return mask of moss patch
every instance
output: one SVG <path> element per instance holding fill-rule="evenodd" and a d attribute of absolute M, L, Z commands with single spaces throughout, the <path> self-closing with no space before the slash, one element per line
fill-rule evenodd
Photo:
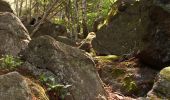
<path fill-rule="evenodd" d="M 125 75 L 126 71 L 125 69 L 115 68 L 114 68 L 112 73 L 113 77 L 116 77 L 117 79 L 117 77 Z"/>
<path fill-rule="evenodd" d="M 131 92 L 133 92 L 137 90 L 137 86 L 135 81 L 133 80 L 133 76 L 131 75 L 126 76 L 123 80 L 123 87 L 126 91 L 130 93 Z"/>
<path fill-rule="evenodd" d="M 161 77 L 166 78 L 168 80 L 170 80 L 170 67 L 167 67 L 162 70 L 160 72 Z"/>
<path fill-rule="evenodd" d="M 111 62 L 119 59 L 121 57 L 114 55 L 110 55 L 106 56 L 98 56 L 94 58 L 102 62 Z"/>

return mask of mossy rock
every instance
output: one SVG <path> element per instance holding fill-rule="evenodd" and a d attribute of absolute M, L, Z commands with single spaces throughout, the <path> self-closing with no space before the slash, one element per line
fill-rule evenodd
<path fill-rule="evenodd" d="M 159 74 L 157 79 L 154 84 L 152 89 L 148 94 L 148 98 L 158 97 L 156 99 L 156 100 L 160 100 L 158 99 L 161 98 L 161 100 L 163 99 L 163 100 L 167 99 L 165 100 L 169 100 L 170 98 L 170 67 L 165 67 L 167 68 L 162 69 Z"/>
<path fill-rule="evenodd" d="M 170 67 L 168 67 L 164 68 L 164 69 L 160 71 L 160 76 L 170 81 Z"/>
<path fill-rule="evenodd" d="M 102 62 L 111 62 L 119 59 L 120 57 L 116 55 L 109 55 L 105 56 L 97 56 L 94 58 Z"/>

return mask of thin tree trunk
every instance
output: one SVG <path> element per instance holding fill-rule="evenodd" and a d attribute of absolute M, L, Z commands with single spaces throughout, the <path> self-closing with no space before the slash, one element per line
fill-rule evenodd
<path fill-rule="evenodd" d="M 26 0 L 25 5 L 26 12 L 29 12 L 27 11 L 28 9 L 28 0 Z M 26 22 L 28 22 L 28 14 L 26 14 Z"/>
<path fill-rule="evenodd" d="M 75 29 L 75 39 L 76 41 L 78 37 L 78 33 L 80 33 L 79 29 L 78 31 L 79 23 L 79 18 L 78 5 L 78 1 L 76 0 L 74 0 L 74 4 L 75 12 L 75 18 L 74 22 L 76 23 L 74 23 L 75 25 L 74 29 L 75 27 L 74 31 Z"/>
<path fill-rule="evenodd" d="M 19 5 L 18 0 L 16 0 L 14 1 L 16 5 L 15 6 L 16 15 L 18 16 L 19 14 Z"/>
<path fill-rule="evenodd" d="M 29 9 L 30 7 L 29 12 L 29 21 L 31 21 L 32 17 L 32 0 L 30 0 L 29 5 Z"/>
<path fill-rule="evenodd" d="M 37 20 L 39 16 L 39 2 L 35 2 L 37 3 L 34 10 L 34 16 L 36 19 Z"/>
<path fill-rule="evenodd" d="M 46 10 L 46 0 L 44 0 L 43 11 L 43 15 Z"/>
<path fill-rule="evenodd" d="M 19 16 L 23 15 L 22 14 L 22 12 L 24 0 L 21 0 L 20 3 Z"/>
<path fill-rule="evenodd" d="M 82 0 L 82 22 L 83 34 L 85 38 L 88 34 L 88 30 L 87 25 L 86 21 L 87 23 L 87 4 L 86 0 Z"/>
<path fill-rule="evenodd" d="M 67 0 L 65 8 L 65 13 L 67 20 L 67 25 L 69 29 L 69 30 L 72 31 L 71 18 L 71 13 L 70 8 L 71 10 L 71 4 L 70 6 L 71 1 L 69 0 Z M 73 33 L 71 32 L 70 34 L 71 37 L 73 37 Z"/>

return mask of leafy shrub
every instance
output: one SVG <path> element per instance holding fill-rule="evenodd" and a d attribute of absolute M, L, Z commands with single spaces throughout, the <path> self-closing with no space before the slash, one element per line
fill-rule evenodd
<path fill-rule="evenodd" d="M 9 69 L 14 69 L 21 65 L 22 63 L 22 61 L 18 58 L 20 57 L 14 57 L 11 55 L 7 55 L 3 56 L 0 60 L 0 68 Z"/>
<path fill-rule="evenodd" d="M 124 78 L 123 87 L 127 90 L 125 91 L 131 92 L 136 90 L 137 88 L 137 86 L 134 80 L 133 81 L 133 77 L 130 75 L 128 75 L 128 76 Z"/>
<path fill-rule="evenodd" d="M 68 88 L 72 86 L 70 85 L 65 85 L 57 83 L 56 84 L 55 78 L 54 78 L 50 76 L 48 77 L 43 74 L 40 76 L 40 80 L 46 87 L 47 85 L 47 91 L 53 91 L 58 94 L 58 95 L 60 98 L 60 99 L 64 100 L 65 96 L 69 94 L 68 89 Z"/>

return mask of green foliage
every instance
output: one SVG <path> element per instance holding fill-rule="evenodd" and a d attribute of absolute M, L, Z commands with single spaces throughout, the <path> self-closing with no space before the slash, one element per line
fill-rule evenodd
<path fill-rule="evenodd" d="M 0 60 L 0 68 L 9 69 L 14 69 L 18 67 L 22 64 L 22 62 L 19 57 L 14 57 L 11 55 L 7 55 L 3 56 Z"/>
<path fill-rule="evenodd" d="M 66 21 L 64 20 L 60 20 L 59 18 L 55 18 L 54 20 L 53 18 L 53 22 L 57 24 L 65 25 L 66 23 Z"/>
<path fill-rule="evenodd" d="M 128 75 L 128 76 L 124 78 L 123 82 L 123 86 L 126 90 L 127 92 L 131 92 L 137 89 L 137 86 L 134 80 L 133 79 L 132 75 Z"/>
<path fill-rule="evenodd" d="M 65 97 L 68 93 L 69 95 L 68 88 L 72 86 L 70 85 L 65 85 L 57 83 L 56 84 L 55 78 L 51 77 L 53 76 L 48 77 L 43 74 L 40 76 L 40 80 L 46 87 L 47 85 L 47 91 L 53 91 L 57 93 L 62 100 L 64 100 Z"/>
<path fill-rule="evenodd" d="M 87 0 L 87 23 L 89 28 L 92 27 L 93 23 L 97 17 L 98 19 L 99 15 L 101 17 L 107 18 L 109 12 L 113 3 L 118 0 L 106 0 L 102 1 L 96 0 Z M 98 3 L 101 2 L 100 4 Z"/>
<path fill-rule="evenodd" d="M 117 77 L 115 78 L 120 77 L 122 77 L 120 76 L 125 75 L 125 70 L 120 68 L 114 68 L 112 73 L 114 77 Z"/>
<path fill-rule="evenodd" d="M 87 19 L 88 17 L 87 24 L 90 26 L 92 26 L 93 23 L 96 18 L 97 18 L 98 14 L 99 13 L 93 12 L 89 13 L 87 13 Z"/>
<path fill-rule="evenodd" d="M 49 0 L 37 0 L 37 2 L 41 5 L 46 5 L 51 1 Z"/>

